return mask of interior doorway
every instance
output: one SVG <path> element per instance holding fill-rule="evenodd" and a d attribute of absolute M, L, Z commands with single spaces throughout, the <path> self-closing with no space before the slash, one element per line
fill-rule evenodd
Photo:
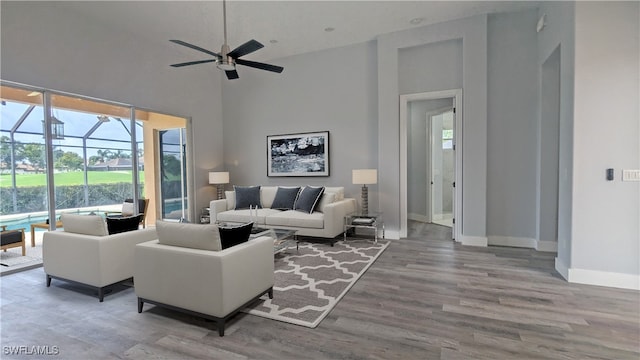
<path fill-rule="evenodd" d="M 400 95 L 400 160 L 400 237 L 407 237 L 410 220 L 414 227 L 416 222 L 439 224 L 451 227 L 451 237 L 459 240 L 462 233 L 462 147 L 462 107 L 455 104 L 462 104 L 462 89 Z"/>
<path fill-rule="evenodd" d="M 436 114 L 428 116 L 428 122 L 430 131 L 428 135 L 430 142 L 429 152 L 430 164 L 429 168 L 430 176 L 429 186 L 430 192 L 430 222 L 452 228 L 453 226 L 453 210 L 454 188 L 452 184 L 455 182 L 455 159 L 453 146 L 454 132 L 454 117 L 453 106 L 443 111 L 438 111 Z"/>

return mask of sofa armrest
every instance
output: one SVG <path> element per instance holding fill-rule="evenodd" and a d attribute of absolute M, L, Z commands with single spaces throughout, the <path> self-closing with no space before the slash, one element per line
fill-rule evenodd
<path fill-rule="evenodd" d="M 245 303 L 274 285 L 273 239 L 269 237 L 260 237 L 221 251 L 201 250 L 160 244 L 155 240 L 137 245 L 135 251 L 135 264 L 134 268 L 135 292 L 138 297 L 217 317 L 224 317 Z"/>
<path fill-rule="evenodd" d="M 151 228 L 104 236 L 96 236 L 72 233 L 59 230 L 43 233 L 43 265 L 45 273 L 67 279 L 98 287 L 106 286 L 133 276 L 134 249 L 136 244 L 157 238 L 155 228 Z"/>
<path fill-rule="evenodd" d="M 344 230 L 344 220 L 345 216 L 356 211 L 356 201 L 352 198 L 345 198 L 345 199 L 328 204 L 323 208 L 324 218 L 324 227 L 326 231 L 331 234 L 341 234 Z"/>
<path fill-rule="evenodd" d="M 224 199 L 220 199 L 218 200 L 214 200 L 210 202 L 210 220 L 212 224 L 216 222 L 217 218 L 217 214 L 221 213 L 222 212 L 227 211 L 227 201 Z"/>

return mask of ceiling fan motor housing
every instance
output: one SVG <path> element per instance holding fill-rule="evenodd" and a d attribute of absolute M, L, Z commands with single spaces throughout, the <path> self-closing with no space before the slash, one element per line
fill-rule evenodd
<path fill-rule="evenodd" d="M 235 63 L 234 59 L 230 56 L 227 54 L 230 52 L 230 48 L 228 44 L 225 43 L 221 48 L 221 56 L 217 66 L 219 69 L 227 71 L 236 69 L 235 68 Z"/>

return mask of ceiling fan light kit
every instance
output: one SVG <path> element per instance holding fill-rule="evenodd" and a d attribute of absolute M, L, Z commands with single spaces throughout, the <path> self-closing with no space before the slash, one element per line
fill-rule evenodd
<path fill-rule="evenodd" d="M 239 78 L 236 68 L 236 64 L 242 65 L 272 72 L 280 73 L 285 69 L 279 66 L 240 59 L 240 57 L 256 51 L 265 46 L 253 39 L 248 41 L 231 51 L 227 41 L 226 18 L 226 1 L 223 1 L 224 42 L 221 48 L 220 54 L 211 51 L 180 40 L 170 40 L 171 42 L 214 56 L 214 59 L 201 60 L 175 64 L 170 65 L 173 67 L 181 67 L 205 63 L 215 62 L 218 68 L 225 71 L 227 78 L 231 80 Z"/>

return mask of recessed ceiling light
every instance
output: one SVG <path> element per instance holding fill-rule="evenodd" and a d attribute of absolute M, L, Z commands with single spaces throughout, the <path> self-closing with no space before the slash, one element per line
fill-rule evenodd
<path fill-rule="evenodd" d="M 272 39 L 269 41 L 271 44 L 275 44 L 278 43 L 278 40 L 274 39 Z"/>
<path fill-rule="evenodd" d="M 326 32 L 331 32 L 335 30 L 335 28 L 331 27 L 327 27 L 323 30 Z"/>
<path fill-rule="evenodd" d="M 422 23 L 424 20 L 424 18 L 414 18 L 410 20 L 410 23 L 414 25 L 416 25 Z"/>

